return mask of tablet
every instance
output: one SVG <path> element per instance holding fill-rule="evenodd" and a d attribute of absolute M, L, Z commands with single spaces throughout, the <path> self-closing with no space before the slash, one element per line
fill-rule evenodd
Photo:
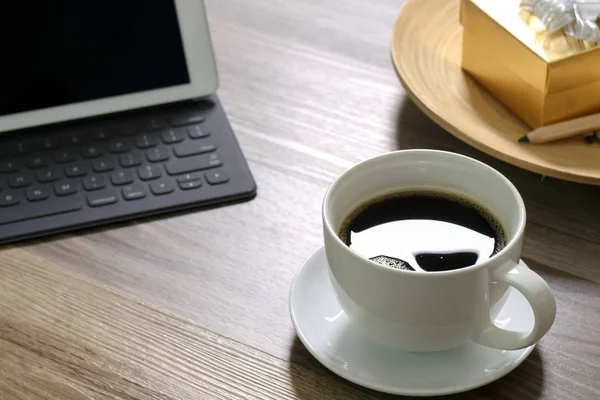
<path fill-rule="evenodd" d="M 35 0 L 31 2 L 11 2 L 10 6 L 0 6 L 0 50 L 0 133 L 8 131 L 206 96 L 216 91 L 218 81 L 203 2 L 199 0 L 107 0 L 92 2 L 77 0 L 46 1 Z"/>

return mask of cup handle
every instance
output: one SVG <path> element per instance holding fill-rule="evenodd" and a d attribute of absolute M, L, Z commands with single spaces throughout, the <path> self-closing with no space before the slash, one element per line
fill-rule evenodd
<path fill-rule="evenodd" d="M 492 273 L 491 282 L 503 282 L 508 284 L 521 292 L 531 305 L 535 319 L 534 326 L 531 332 L 516 332 L 497 327 L 489 318 L 486 325 L 473 340 L 478 343 L 488 347 L 506 350 L 515 350 L 528 347 L 536 343 L 548 332 L 554 321 L 556 313 L 556 304 L 555 299 L 547 283 L 537 274 L 524 265 L 513 263 L 507 268 L 500 268 Z"/>

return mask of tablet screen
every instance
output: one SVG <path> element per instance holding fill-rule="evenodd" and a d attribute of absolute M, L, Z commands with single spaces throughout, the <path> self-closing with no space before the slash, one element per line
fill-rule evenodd
<path fill-rule="evenodd" d="M 34 110 L 185 84 L 190 82 L 174 0 L 111 0 L 95 1 L 69 0 L 35 0 L 31 1 L 8 2 L 0 8 L 0 116 Z"/>

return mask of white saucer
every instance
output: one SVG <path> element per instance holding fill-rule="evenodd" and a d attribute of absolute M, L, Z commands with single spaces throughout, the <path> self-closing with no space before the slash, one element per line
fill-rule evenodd
<path fill-rule="evenodd" d="M 445 395 L 477 388 L 498 379 L 514 369 L 530 354 L 535 346 L 515 351 L 507 351 L 492 349 L 470 342 L 458 348 L 442 352 L 424 354 L 404 352 L 383 347 L 371 341 L 355 330 L 338 303 L 330 283 L 325 252 L 321 247 L 302 265 L 292 285 L 290 296 L 290 313 L 299 338 L 313 356 L 329 369 L 343 378 L 365 387 L 388 393 L 417 396 Z M 498 326 L 517 331 L 529 331 L 533 325 L 533 313 L 525 298 L 517 291 L 513 289 L 495 322 Z"/>

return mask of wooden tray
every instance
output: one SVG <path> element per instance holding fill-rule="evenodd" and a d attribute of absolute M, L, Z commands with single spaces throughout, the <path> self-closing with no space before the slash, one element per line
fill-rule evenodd
<path fill-rule="evenodd" d="M 519 167 L 545 175 L 571 181 L 600 185 L 600 144 L 589 145 L 580 137 L 543 145 L 522 144 L 516 141 L 529 130 L 526 125 L 461 70 L 462 27 L 459 22 L 459 0 L 407 0 L 396 19 L 393 28 L 391 48 L 393 61 L 399 78 L 407 93 L 423 112 L 451 134 L 480 150 Z"/>

